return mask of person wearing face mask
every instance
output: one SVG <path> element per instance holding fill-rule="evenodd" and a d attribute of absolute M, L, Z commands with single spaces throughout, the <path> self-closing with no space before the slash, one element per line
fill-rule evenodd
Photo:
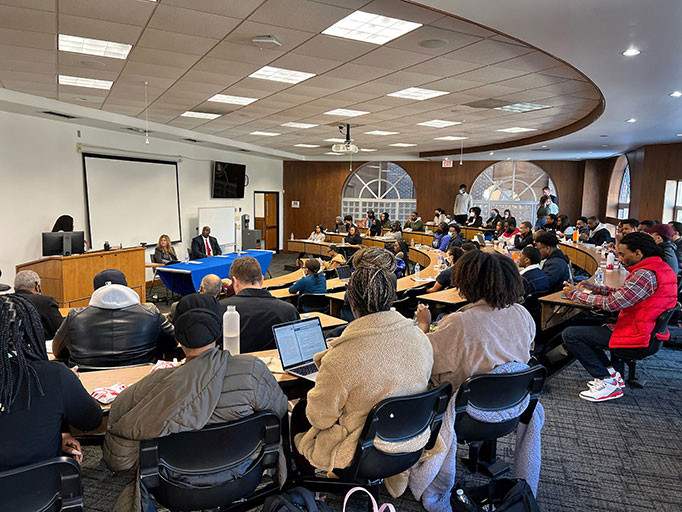
<path fill-rule="evenodd" d="M 473 206 L 469 211 L 469 216 L 466 223 L 467 227 L 481 227 L 483 222 L 481 215 L 481 210 L 478 206 Z"/>
<path fill-rule="evenodd" d="M 507 219 L 512 218 L 511 213 L 509 209 L 505 209 L 503 212 L 503 216 L 502 214 L 503 219 Z"/>
<path fill-rule="evenodd" d="M 465 184 L 460 184 L 459 191 L 455 198 L 454 205 L 454 220 L 459 224 L 464 224 L 467 220 L 467 214 L 473 206 L 473 199 L 470 194 L 467 193 L 467 188 Z"/>
<path fill-rule="evenodd" d="M 462 235 L 460 225 L 454 224 L 449 226 L 450 239 L 446 252 L 453 247 L 461 247 L 464 240 Z"/>
<path fill-rule="evenodd" d="M 481 225 L 485 228 L 495 228 L 498 222 L 499 222 L 503 219 L 500 215 L 499 210 L 495 208 L 491 209 L 489 218 Z"/>
<path fill-rule="evenodd" d="M 451 237 L 449 233 L 449 227 L 445 222 L 441 222 L 438 226 L 435 232 L 434 238 L 432 244 L 433 247 L 441 251 L 445 252 Z"/>

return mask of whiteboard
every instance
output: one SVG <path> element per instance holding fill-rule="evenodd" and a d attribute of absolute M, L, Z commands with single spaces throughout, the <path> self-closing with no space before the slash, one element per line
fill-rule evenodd
<path fill-rule="evenodd" d="M 235 229 L 236 221 L 236 208 L 232 206 L 228 207 L 198 208 L 198 232 L 199 234 L 204 226 L 209 226 L 211 229 L 211 236 L 215 237 L 221 247 L 227 246 L 231 246 L 236 249 Z"/>
<path fill-rule="evenodd" d="M 101 155 L 83 154 L 86 189 L 86 199 L 89 222 L 89 233 L 91 246 L 98 249 L 103 247 L 105 240 L 115 247 L 121 244 L 125 247 L 137 246 L 142 242 L 155 245 L 162 234 L 167 234 L 173 242 L 181 241 L 180 214 L 177 169 L 177 163 L 151 160 L 134 159 Z"/>

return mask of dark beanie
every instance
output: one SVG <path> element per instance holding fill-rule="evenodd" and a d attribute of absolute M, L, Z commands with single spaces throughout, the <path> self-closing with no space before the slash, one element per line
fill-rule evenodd
<path fill-rule="evenodd" d="M 193 293 L 182 297 L 180 301 L 177 304 L 175 312 L 175 318 L 177 318 L 184 313 L 190 310 L 199 308 L 206 309 L 213 311 L 220 317 L 220 308 L 217 299 L 211 295 L 207 294 Z"/>
<path fill-rule="evenodd" d="M 175 322 L 175 336 L 180 345 L 189 348 L 201 348 L 216 342 L 222 337 L 222 323 L 219 315 L 212 310 L 199 308 L 188 311 L 179 316 Z"/>
<path fill-rule="evenodd" d="M 96 290 L 107 284 L 116 284 L 120 285 L 127 286 L 126 276 L 119 270 L 113 269 L 108 269 L 103 271 L 102 271 L 95 276 L 93 281 L 94 289 Z"/>

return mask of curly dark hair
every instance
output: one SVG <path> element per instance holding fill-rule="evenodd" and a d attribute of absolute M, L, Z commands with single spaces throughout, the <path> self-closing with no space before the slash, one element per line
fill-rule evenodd
<path fill-rule="evenodd" d="M 451 284 L 459 289 L 460 293 L 471 303 L 483 300 L 490 306 L 497 309 L 505 308 L 517 302 L 523 296 L 524 290 L 522 279 L 518 270 L 512 259 L 501 254 L 478 251 L 469 251 L 462 256 L 453 267 Z"/>
<path fill-rule="evenodd" d="M 651 236 L 643 232 L 635 232 L 625 235 L 621 240 L 620 245 L 626 245 L 630 251 L 634 252 L 638 250 L 642 251 L 643 259 L 648 257 L 657 256 L 663 258 L 664 254 L 663 250 L 654 240 Z"/>

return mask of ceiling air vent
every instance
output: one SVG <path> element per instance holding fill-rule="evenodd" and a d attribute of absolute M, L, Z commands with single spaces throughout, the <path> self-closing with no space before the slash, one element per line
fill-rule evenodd
<path fill-rule="evenodd" d="M 133 127 L 122 127 L 121 129 L 123 130 L 132 132 L 140 134 L 144 134 L 149 133 L 149 134 L 153 133 L 152 131 L 148 131 L 148 132 L 141 128 Z"/>
<path fill-rule="evenodd" d="M 194 143 L 199 143 L 199 140 L 191 138 L 183 138 L 182 140 L 187 142 Z"/>
<path fill-rule="evenodd" d="M 463 105 L 473 108 L 486 109 L 492 109 L 508 105 L 511 103 L 507 100 L 499 100 L 497 99 L 489 98 L 487 99 L 479 100 L 472 102 L 464 104 Z"/>
<path fill-rule="evenodd" d="M 78 118 L 77 116 L 71 115 L 53 111 L 41 111 L 40 113 L 64 119 L 69 119 L 69 120 Z"/>
<path fill-rule="evenodd" d="M 530 150 L 534 152 L 546 152 L 551 150 L 548 148 L 534 148 Z"/>
<path fill-rule="evenodd" d="M 252 153 L 251 152 L 250 150 L 242 149 L 241 148 L 237 150 L 240 152 L 248 153 Z"/>

